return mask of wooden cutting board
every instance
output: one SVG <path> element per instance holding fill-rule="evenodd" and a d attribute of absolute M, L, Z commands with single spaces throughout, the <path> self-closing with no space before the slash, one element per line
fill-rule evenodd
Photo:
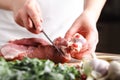
<path fill-rule="evenodd" d="M 110 62 L 111 61 L 115 60 L 120 62 L 120 54 L 110 53 L 106 53 L 96 52 L 96 54 L 97 58 L 106 60 Z M 80 60 L 73 59 L 68 63 L 65 64 L 72 66 L 76 66 L 80 65 L 81 60 L 80 62 Z"/>
<path fill-rule="evenodd" d="M 120 61 L 120 54 L 110 53 L 104 53 L 96 52 L 97 58 L 102 59 L 109 61 L 111 61 L 115 60 Z"/>

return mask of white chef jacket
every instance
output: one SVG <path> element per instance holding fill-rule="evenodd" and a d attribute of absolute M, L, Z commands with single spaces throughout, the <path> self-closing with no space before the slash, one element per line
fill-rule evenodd
<path fill-rule="evenodd" d="M 71 26 L 75 20 L 81 13 L 83 10 L 83 0 L 36 0 L 39 5 L 41 9 L 43 20 L 42 26 L 44 29 L 44 30 L 52 40 L 53 40 L 58 37 L 60 37 L 58 36 L 64 37 L 64 36 L 66 32 Z M 43 34 L 42 33 L 38 34 L 34 34 L 26 30 L 25 28 L 21 27 L 16 23 L 15 22 L 13 17 L 13 13 L 10 11 L 8 11 L 0 9 L 0 45 L 1 45 L 7 42 L 7 41 L 12 40 L 24 38 L 29 38 L 34 37 L 39 38 L 39 37 L 43 38 L 47 40 Z"/>

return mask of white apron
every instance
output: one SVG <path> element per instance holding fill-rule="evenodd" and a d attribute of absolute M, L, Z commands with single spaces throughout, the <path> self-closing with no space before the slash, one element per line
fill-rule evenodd
<path fill-rule="evenodd" d="M 66 32 L 71 26 L 72 24 L 75 20 L 81 13 L 83 10 L 83 0 L 36 0 L 37 2 L 40 6 L 42 13 L 43 18 L 43 22 L 42 24 L 45 31 L 49 36 L 52 40 L 53 40 L 58 37 L 60 37 L 58 36 L 64 37 L 64 36 Z M 46 39 L 42 33 L 38 34 L 38 35 L 31 33 L 24 28 L 23 28 L 16 24 L 13 18 L 13 14 L 12 12 L 0 9 L 0 45 L 4 44 L 5 43 L 10 40 L 25 38 L 35 37 L 37 38 L 41 37 L 45 39 Z"/>

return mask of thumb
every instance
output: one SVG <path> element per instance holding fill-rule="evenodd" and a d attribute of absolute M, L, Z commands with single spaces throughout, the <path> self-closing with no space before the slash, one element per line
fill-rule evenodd
<path fill-rule="evenodd" d="M 73 26 L 66 32 L 66 33 L 64 38 L 68 40 L 70 40 L 75 33 L 77 33 L 77 31 L 78 29 Z"/>

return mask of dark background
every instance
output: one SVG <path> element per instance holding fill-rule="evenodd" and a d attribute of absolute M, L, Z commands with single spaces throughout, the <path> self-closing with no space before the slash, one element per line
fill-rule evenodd
<path fill-rule="evenodd" d="M 98 43 L 96 51 L 99 52 L 103 52 L 114 53 L 118 53 L 119 55 L 120 51 L 120 0 L 107 0 L 107 1 L 103 9 L 97 24 L 97 26 L 99 34 L 99 43 Z"/>

